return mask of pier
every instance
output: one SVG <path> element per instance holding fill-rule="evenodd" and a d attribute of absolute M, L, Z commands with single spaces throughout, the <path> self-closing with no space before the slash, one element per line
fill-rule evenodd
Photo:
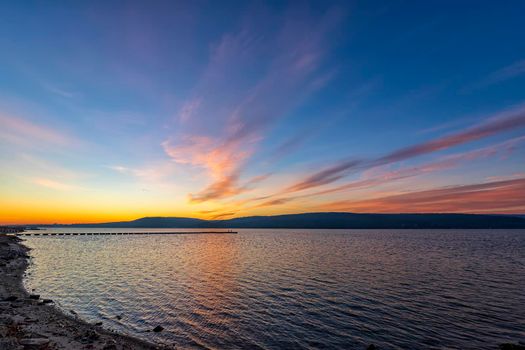
<path fill-rule="evenodd" d="M 82 236 L 123 235 L 180 235 L 203 234 L 237 234 L 237 231 L 174 231 L 170 232 L 30 232 L 16 233 L 15 236 Z"/>

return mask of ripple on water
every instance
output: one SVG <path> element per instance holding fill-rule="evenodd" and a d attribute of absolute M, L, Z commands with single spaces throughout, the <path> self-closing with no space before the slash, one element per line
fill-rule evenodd
<path fill-rule="evenodd" d="M 484 231 L 466 230 L 443 231 L 419 230 L 242 230 L 238 235 L 130 236 L 44 236 L 27 238 L 27 245 L 32 248 L 33 263 L 25 283 L 44 296 L 53 298 L 66 310 L 74 309 L 80 316 L 89 320 L 102 320 L 111 328 L 143 338 L 185 348 L 271 349 L 282 348 L 313 349 L 362 349 L 371 343 L 390 349 L 441 348 L 494 349 L 499 343 L 525 341 L 525 231 L 488 230 Z M 166 328 L 162 333 L 145 332 L 159 324 Z"/>

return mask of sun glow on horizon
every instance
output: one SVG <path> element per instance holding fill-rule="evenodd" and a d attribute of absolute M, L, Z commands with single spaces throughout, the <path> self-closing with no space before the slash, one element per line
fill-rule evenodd
<path fill-rule="evenodd" d="M 0 12 L 18 20 L 0 22 L 0 46 L 6 54 L 0 56 L 0 224 L 58 224 L 126 221 L 148 216 L 169 216 L 222 219 L 244 216 L 336 211 L 391 213 L 405 212 L 525 213 L 525 60 L 509 54 L 524 45 L 520 13 L 509 4 L 491 4 L 476 10 L 480 12 L 466 31 L 463 20 L 471 14 L 469 6 L 442 7 L 430 12 L 407 4 L 397 4 L 379 11 L 371 3 L 318 2 L 270 4 L 224 4 L 226 19 L 216 13 L 213 4 L 149 4 L 131 1 L 117 6 L 96 2 L 68 4 L 0 4 Z M 456 43 L 469 42 L 469 48 Z"/>

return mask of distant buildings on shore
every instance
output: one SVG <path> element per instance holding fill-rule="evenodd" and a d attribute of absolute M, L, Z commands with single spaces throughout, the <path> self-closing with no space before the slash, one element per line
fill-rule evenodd
<path fill-rule="evenodd" d="M 0 226 L 0 233 L 17 233 L 25 231 L 23 227 L 3 226 Z"/>

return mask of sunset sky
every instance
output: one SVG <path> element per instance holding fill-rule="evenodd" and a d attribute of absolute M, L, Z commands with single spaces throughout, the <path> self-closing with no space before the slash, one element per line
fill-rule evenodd
<path fill-rule="evenodd" d="M 60 223 L 126 220 L 147 216 L 189 216 L 209 219 L 319 211 L 403 212 L 525 213 L 525 1 L 391 1 L 248 2 L 162 1 L 100 1 L 48 2 L 2 1 L 0 5 L 0 223 Z"/>

